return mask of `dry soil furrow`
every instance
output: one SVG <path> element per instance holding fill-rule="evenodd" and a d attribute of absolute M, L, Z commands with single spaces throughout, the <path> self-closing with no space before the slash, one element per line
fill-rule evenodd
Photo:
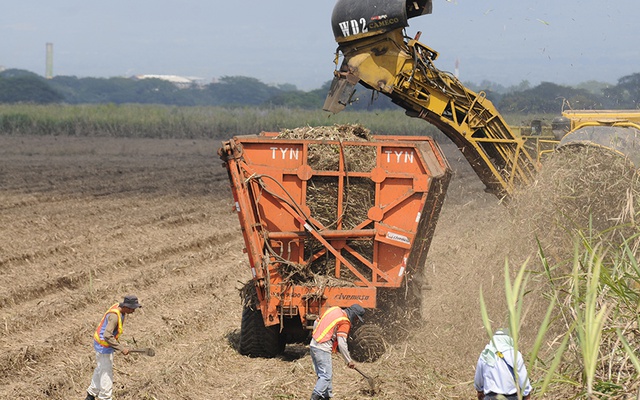
<path fill-rule="evenodd" d="M 211 186 L 206 184 L 212 181 L 213 174 L 200 175 L 196 174 L 189 175 L 190 171 L 198 171 L 204 169 L 212 169 L 209 165 L 196 165 L 189 169 L 176 171 L 170 168 L 159 168 L 128 171 L 120 166 L 109 174 L 103 173 L 93 176 L 88 180 L 86 176 L 70 177 L 56 180 L 50 179 L 33 178 L 20 183 L 14 183 L 10 186 L 4 185 L 7 190 L 19 191 L 26 194 L 75 195 L 96 196 L 100 197 L 109 196 L 119 196 L 135 194 L 144 194 L 167 195 L 171 194 L 190 195 L 200 195 L 212 193 Z M 182 179 L 178 180 L 175 175 L 182 175 Z M 33 171 L 37 176 L 40 171 Z"/>
<path fill-rule="evenodd" d="M 106 235 L 113 235 L 124 229 L 130 229 L 149 225 L 152 230 L 154 224 L 172 216 L 185 216 L 206 223 L 217 224 L 219 218 L 227 218 L 232 202 L 229 190 L 223 190 L 227 197 L 217 198 L 210 196 L 192 196 L 187 198 L 182 196 L 152 197 L 134 196 L 126 198 L 62 197 L 37 196 L 37 200 L 21 205 L 20 209 L 4 210 L 0 215 L 0 222 L 4 228 L 0 233 L 0 243 L 4 250 L 0 255 L 1 260 L 10 254 L 18 255 L 21 253 L 28 254 L 47 245 L 54 246 L 66 241 L 90 241 L 101 240 Z M 78 218 L 82 220 L 82 224 L 78 224 Z"/>
<path fill-rule="evenodd" d="M 124 341 L 130 341 L 132 336 L 138 337 L 139 344 L 156 346 L 158 355 L 151 367 L 157 368 L 159 360 L 175 367 L 177 355 L 184 354 L 184 348 L 189 346 L 192 338 L 207 332 L 207 328 L 223 322 L 230 323 L 227 318 L 220 319 L 221 311 L 238 311 L 240 307 L 239 296 L 234 288 L 234 281 L 240 271 L 238 265 L 229 270 L 213 265 L 206 266 L 216 257 L 209 255 L 200 260 L 193 260 L 194 265 L 199 267 L 192 271 L 186 271 L 191 279 L 187 282 L 175 279 L 175 273 L 167 274 L 161 281 L 139 283 L 146 278 L 141 273 L 134 285 L 139 288 L 140 298 L 146 300 L 142 315 L 135 315 L 135 320 L 127 324 L 135 325 L 136 330 L 128 334 Z M 24 362 L 26 368 L 34 369 L 36 374 L 39 368 L 48 368 L 48 363 L 56 363 L 60 359 L 74 360 L 76 356 L 66 350 L 79 344 L 65 342 L 48 349 L 39 349 L 31 348 L 27 354 L 29 358 Z M 33 392 L 34 397 L 46 395 L 52 398 L 66 398 L 65 393 L 53 394 L 51 388 L 65 389 L 69 370 L 59 376 L 53 376 L 39 388 L 28 388 L 18 383 L 13 385 L 13 392 Z M 122 366 L 125 377 L 129 374 L 128 369 L 133 369 L 132 373 L 139 375 L 138 364 L 132 364 L 132 360 L 120 357 L 118 361 Z M 83 368 L 88 380 L 91 373 L 85 370 L 91 367 L 83 362 L 74 361 L 68 364 L 76 365 L 79 370 L 74 374 L 81 374 Z M 239 244 L 231 242 L 218 251 L 218 255 L 223 257 Z M 85 327 L 74 336 L 80 336 L 79 341 L 89 342 L 90 330 Z M 136 379 L 132 379 L 133 394 L 140 393 L 135 387 Z M 61 337 L 69 337 L 74 335 L 66 331 L 61 332 Z M 220 270 L 221 275 L 211 273 Z M 34 364 L 29 365 L 29 361 L 38 361 Z M 224 338 L 216 337 L 216 342 Z M 139 398 L 134 395 L 126 398 Z M 90 355 L 90 348 L 85 349 Z M 249 274 L 246 267 L 244 273 Z M 225 261 L 218 259 L 217 263 Z M 161 359 L 161 354 L 167 355 Z"/>
<path fill-rule="evenodd" d="M 160 270 L 155 278 L 150 276 L 149 269 L 120 282 L 120 285 L 131 287 L 151 304 L 157 303 L 163 304 L 167 298 L 176 299 L 169 307 L 167 314 L 160 315 L 161 322 L 147 321 L 147 328 L 152 327 L 153 334 L 147 335 L 146 341 L 151 344 L 171 342 L 170 338 L 179 338 L 189 332 L 200 330 L 203 326 L 202 321 L 212 317 L 205 311 L 210 306 L 205 303 L 215 302 L 218 297 L 214 294 L 220 286 L 230 288 L 229 283 L 235 275 L 225 271 L 222 277 L 211 276 L 211 270 L 226 271 L 215 265 L 221 263 L 226 263 L 225 257 L 229 254 L 229 249 L 237 247 L 239 239 L 196 255 L 188 261 L 191 265 L 179 271 L 154 268 Z M 51 323 L 65 315 L 56 315 L 44 319 L 49 322 L 38 327 L 38 331 L 30 335 L 24 335 L 27 331 L 20 332 L 20 337 L 12 337 L 1 362 L 3 374 L 9 377 L 13 374 L 23 372 L 54 360 L 57 353 L 72 346 L 76 346 L 90 337 L 91 328 L 86 326 L 65 326 L 57 329 L 56 337 L 61 340 L 49 340 L 49 335 L 57 328 Z M 203 306 L 193 315 L 175 315 L 176 307 L 183 306 L 182 302 L 187 302 L 186 310 L 193 309 L 196 297 L 203 297 Z M 108 296 L 108 291 L 104 290 L 91 296 L 100 298 Z M 176 280 L 176 276 L 189 276 L 189 280 Z M 240 303 L 236 292 L 232 298 L 236 305 Z M 220 296 L 218 301 L 228 302 L 227 296 Z M 145 314 L 154 312 L 153 305 L 149 310 L 145 309 Z M 81 302 L 80 295 L 75 296 L 77 301 Z M 163 288 L 160 292 L 156 288 Z M 64 298 L 57 301 L 64 302 Z"/>
<path fill-rule="evenodd" d="M 87 261 L 83 256 L 83 246 L 62 246 L 29 255 L 21 256 L 14 265 L 8 263 L 3 266 L 3 275 L 11 285 L 4 286 L 0 291 L 0 307 L 5 308 L 8 304 L 19 303 L 34 296 L 45 295 L 59 286 L 73 288 L 81 281 L 88 281 L 92 278 L 99 279 L 109 279 L 107 272 L 119 268 L 135 268 L 146 263 L 154 262 L 174 253 L 193 251 L 208 245 L 224 240 L 233 230 L 225 231 L 207 236 L 206 230 L 199 235 L 194 234 L 199 231 L 195 229 L 179 236 L 174 233 L 165 233 L 167 239 L 150 241 L 140 239 L 140 245 L 135 248 L 131 248 L 130 235 L 125 235 L 118 240 L 119 244 L 113 241 L 102 246 L 109 246 L 112 250 L 118 247 L 122 250 L 114 252 L 117 258 L 112 257 L 106 261 L 96 260 L 91 263 L 91 267 L 87 269 Z M 38 271 L 39 279 L 35 280 L 22 281 L 18 278 L 24 275 L 25 270 Z M 177 228 L 187 229 L 184 225 Z M 94 246 L 94 251 L 100 246 Z"/>
<path fill-rule="evenodd" d="M 44 304 L 49 304 L 48 298 L 57 298 L 71 291 L 84 288 L 89 291 L 96 290 L 101 287 L 93 280 L 107 282 L 107 287 L 117 281 L 121 272 L 113 269 L 112 261 L 108 264 L 99 264 L 90 269 L 80 266 L 76 267 L 75 271 L 64 270 L 65 275 L 42 280 L 34 280 L 29 284 L 11 288 L 9 294 L 0 298 L 4 314 L 13 315 L 9 318 L 4 317 L 7 327 L 5 331 L 0 331 L 0 338 L 14 331 L 29 331 L 33 329 L 39 329 L 38 321 L 48 316 L 59 317 L 61 313 L 57 306 L 52 305 L 48 312 L 42 307 L 32 308 L 32 299 L 37 298 Z M 220 232 L 208 237 L 197 237 L 190 241 L 173 245 L 161 246 L 152 253 L 143 252 L 137 255 L 123 258 L 114 262 L 132 273 L 140 270 L 141 278 L 148 282 L 152 282 L 167 271 L 189 270 L 191 261 L 188 257 L 200 257 L 204 254 L 214 254 L 218 251 L 213 248 L 224 247 L 231 241 L 237 242 L 238 233 L 232 230 Z M 27 306 L 24 311 L 20 307 L 24 302 Z"/>
<path fill-rule="evenodd" d="M 148 261 L 172 251 L 205 245 L 208 240 L 217 240 L 210 237 L 212 231 L 218 231 L 220 226 L 230 226 L 235 216 L 227 211 L 221 212 L 220 207 L 203 200 L 187 203 L 179 199 L 154 199 L 156 200 L 123 201 L 118 205 L 105 206 L 102 201 L 79 202 L 80 206 L 67 208 L 55 207 L 26 211 L 22 219 L 14 218 L 13 222 L 7 224 L 14 236 L 0 234 L 0 239 L 10 242 L 3 244 L 4 257 L 0 259 L 0 268 L 8 282 L 19 282 L 25 270 L 38 270 L 44 279 L 70 284 L 77 278 L 84 279 L 90 269 L 94 275 L 114 265 L 114 255 L 121 257 L 115 260 L 115 265 L 129 265 Z M 7 285 L 0 289 L 2 305 L 13 300 L 19 301 L 15 285 Z M 22 282 L 26 288 L 17 292 L 38 294 L 43 282 L 32 281 Z M 86 224 L 81 228 L 71 223 L 77 214 L 84 215 Z M 20 236 L 28 237 L 30 240 L 20 240 Z M 132 252 L 133 242 L 138 249 Z M 37 227 L 38 229 L 24 228 L 22 226 Z M 15 232 L 24 232 L 16 237 Z M 167 206 L 174 205 L 167 212 Z M 9 296 L 8 291 L 15 293 Z"/>

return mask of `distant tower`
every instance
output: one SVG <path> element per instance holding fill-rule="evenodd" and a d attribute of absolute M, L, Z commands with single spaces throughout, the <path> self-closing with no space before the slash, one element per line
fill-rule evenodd
<path fill-rule="evenodd" d="M 53 76 L 53 43 L 46 43 L 46 65 L 45 78 L 50 80 Z"/>
<path fill-rule="evenodd" d="M 455 63 L 455 67 L 454 74 L 456 78 L 459 78 L 459 59 L 456 58 Z"/>

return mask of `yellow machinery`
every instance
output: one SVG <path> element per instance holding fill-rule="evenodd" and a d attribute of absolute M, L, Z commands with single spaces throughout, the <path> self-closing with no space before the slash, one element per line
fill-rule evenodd
<path fill-rule="evenodd" d="M 455 143 L 489 191 L 501 197 L 512 195 L 517 186 L 531 184 L 539 167 L 540 156 L 545 152 L 552 151 L 561 135 L 548 137 L 533 136 L 529 138 L 510 128 L 483 91 L 477 94 L 465 87 L 454 75 L 437 69 L 434 62 L 439 55 L 436 51 L 419 42 L 420 32 L 413 38 L 406 37 L 404 32 L 410 18 L 431 13 L 431 0 L 412 1 L 408 0 L 338 0 L 333 10 L 332 21 L 334 35 L 337 42 L 336 65 L 342 55 L 342 63 L 336 71 L 331 87 L 323 108 L 334 113 L 340 112 L 348 105 L 358 83 L 390 97 L 393 102 L 405 109 L 408 116 L 421 118 L 436 126 Z M 604 111 L 600 112 L 565 112 L 564 117 L 569 119 L 572 141 L 567 140 L 559 145 L 596 144 L 610 148 L 616 141 L 623 147 L 613 149 L 626 153 L 629 146 L 633 147 L 639 132 L 640 111 L 615 112 Z M 586 133 L 584 127 L 598 125 L 597 133 Z M 619 143 L 621 135 L 625 137 L 624 143 Z M 573 134 L 578 130 L 583 130 L 581 134 Z M 594 135 L 600 137 L 599 141 L 594 140 Z"/>
<path fill-rule="evenodd" d="M 575 146 L 587 145 L 601 147 L 627 158 L 636 168 L 640 167 L 640 110 L 583 110 L 579 111 L 566 111 L 562 114 L 570 121 L 570 131 L 560 139 L 559 147 Z"/>

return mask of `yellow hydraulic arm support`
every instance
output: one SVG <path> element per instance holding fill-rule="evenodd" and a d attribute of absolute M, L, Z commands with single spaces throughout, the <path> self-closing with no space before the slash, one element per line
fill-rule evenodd
<path fill-rule="evenodd" d="M 357 83 L 387 95 L 395 103 L 404 108 L 409 116 L 422 118 L 436 126 L 454 142 L 490 191 L 501 197 L 509 197 L 519 185 L 528 185 L 533 180 L 538 168 L 535 156 L 525 150 L 523 138 L 512 131 L 483 92 L 475 93 L 467 88 L 452 74 L 438 70 L 432 62 L 438 57 L 436 52 L 418 41 L 419 34 L 413 39 L 404 37 L 404 27 L 372 36 L 339 42 L 336 65 L 342 52 L 343 60 L 340 68 L 335 71 L 334 80 L 324 106 L 325 110 L 336 113 L 344 109 L 349 102 Z"/>

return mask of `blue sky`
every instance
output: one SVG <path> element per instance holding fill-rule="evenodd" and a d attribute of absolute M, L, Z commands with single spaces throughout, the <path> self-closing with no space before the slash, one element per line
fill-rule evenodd
<path fill-rule="evenodd" d="M 54 45 L 54 75 L 107 77 L 143 74 L 171 74 L 202 78 L 208 81 L 222 76 L 239 75 L 254 77 L 266 83 L 291 83 L 304 90 L 314 89 L 331 79 L 336 46 L 331 29 L 331 15 L 335 2 L 331 0 L 220 1 L 216 0 L 112 0 L 106 3 L 87 0 L 0 0 L 0 67 L 26 69 L 44 76 L 46 60 L 46 42 Z M 508 86 L 526 80 L 533 84 L 546 81 L 562 84 L 577 84 L 591 79 L 614 83 L 621 77 L 640 71 L 637 20 L 640 4 L 637 0 L 598 1 L 592 0 L 434 0 L 433 14 L 410 19 L 407 34 L 412 37 L 418 31 L 422 32 L 421 41 L 440 53 L 436 64 L 441 70 L 454 71 L 455 59 L 459 59 L 461 80 L 477 82 L 488 80 Z"/>

